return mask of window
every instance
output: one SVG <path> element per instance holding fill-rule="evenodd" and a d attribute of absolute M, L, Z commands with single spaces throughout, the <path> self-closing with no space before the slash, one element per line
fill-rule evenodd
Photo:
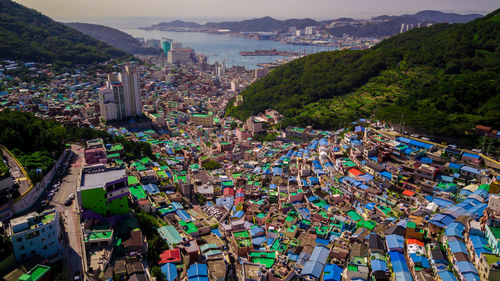
<path fill-rule="evenodd" d="M 47 248 L 47 246 L 45 246 L 44 245 L 43 250 L 46 250 Z"/>
<path fill-rule="evenodd" d="M 22 254 L 21 257 L 24 258 L 26 257 L 26 254 Z"/>
<path fill-rule="evenodd" d="M 25 248 L 23 244 L 19 249 L 20 250 L 25 250 L 23 249 Z"/>
<path fill-rule="evenodd" d="M 22 237 L 18 237 L 16 240 L 17 242 L 21 242 L 22 241 Z"/>

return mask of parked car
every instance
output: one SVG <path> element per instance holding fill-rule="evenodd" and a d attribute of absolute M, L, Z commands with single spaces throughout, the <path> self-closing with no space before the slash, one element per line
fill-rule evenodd
<path fill-rule="evenodd" d="M 49 202 L 48 200 L 44 200 L 41 202 L 41 206 L 44 207 L 48 206 Z"/>
<path fill-rule="evenodd" d="M 80 274 L 81 276 L 80 271 L 77 271 L 74 273 L 73 280 L 77 281 L 75 280 L 80 280 Z"/>
<path fill-rule="evenodd" d="M 67 199 L 64 204 L 66 206 L 70 206 L 72 204 L 73 200 L 69 199 Z"/>
<path fill-rule="evenodd" d="M 75 199 L 75 195 L 73 194 L 71 194 L 67 197 L 71 200 Z"/>

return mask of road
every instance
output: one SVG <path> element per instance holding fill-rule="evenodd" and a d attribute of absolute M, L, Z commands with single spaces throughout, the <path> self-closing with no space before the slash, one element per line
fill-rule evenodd
<path fill-rule="evenodd" d="M 82 168 L 83 148 L 76 145 L 72 145 L 72 150 L 75 155 L 70 165 L 67 173 L 62 179 L 59 187 L 59 191 L 55 193 L 54 197 L 50 202 L 51 205 L 55 206 L 61 215 L 62 225 L 65 227 L 63 231 L 66 243 L 64 243 L 64 267 L 68 273 L 68 280 L 73 280 L 73 276 L 74 272 L 78 271 L 82 272 L 82 235 L 78 210 L 78 201 L 74 199 L 72 205 L 68 206 L 63 205 L 71 193 L 76 195 L 77 186 L 80 182 L 79 177 Z"/>
<path fill-rule="evenodd" d="M 25 172 L 18 161 L 8 152 L 6 148 L 2 146 L 1 148 L 1 152 L 3 157 L 6 161 L 10 171 L 11 175 L 18 184 L 19 186 L 18 191 L 21 196 L 29 190 L 31 186 L 31 184 L 26 175 Z"/>

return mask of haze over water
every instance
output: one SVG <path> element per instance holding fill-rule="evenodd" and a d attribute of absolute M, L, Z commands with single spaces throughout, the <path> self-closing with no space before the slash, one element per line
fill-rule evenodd
<path fill-rule="evenodd" d="M 292 51 L 309 54 L 318 52 L 335 50 L 335 47 L 314 46 L 292 45 L 288 45 L 272 40 L 258 40 L 229 35 L 225 35 L 197 32 L 181 32 L 133 29 L 120 29 L 134 37 L 141 37 L 145 39 L 158 39 L 167 38 L 172 39 L 176 42 L 182 43 L 184 47 L 190 47 L 198 54 L 202 54 L 208 56 L 208 61 L 211 65 L 216 62 L 222 63 L 224 59 L 227 66 L 239 65 L 244 66 L 248 69 L 256 69 L 258 63 L 266 63 L 285 58 L 280 56 L 240 56 L 239 51 L 253 51 L 259 49 L 268 49 L 273 48 L 280 50 Z"/>

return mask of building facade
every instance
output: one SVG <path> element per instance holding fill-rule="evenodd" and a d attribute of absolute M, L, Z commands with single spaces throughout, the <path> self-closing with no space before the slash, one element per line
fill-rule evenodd
<path fill-rule="evenodd" d="M 140 97 L 140 82 L 139 75 L 128 66 L 126 66 L 124 70 L 116 77 L 113 75 L 109 75 L 105 86 L 99 89 L 99 93 L 101 118 L 107 121 L 110 120 L 121 120 L 129 117 L 142 116 L 142 103 Z"/>
<path fill-rule="evenodd" d="M 52 209 L 39 214 L 34 212 L 21 217 L 15 218 L 10 221 L 9 232 L 15 257 L 18 262 L 25 260 L 35 255 L 38 255 L 44 258 L 50 258 L 58 254 L 62 247 L 60 242 L 62 238 L 61 237 L 59 218 L 59 214 L 56 209 Z"/>

